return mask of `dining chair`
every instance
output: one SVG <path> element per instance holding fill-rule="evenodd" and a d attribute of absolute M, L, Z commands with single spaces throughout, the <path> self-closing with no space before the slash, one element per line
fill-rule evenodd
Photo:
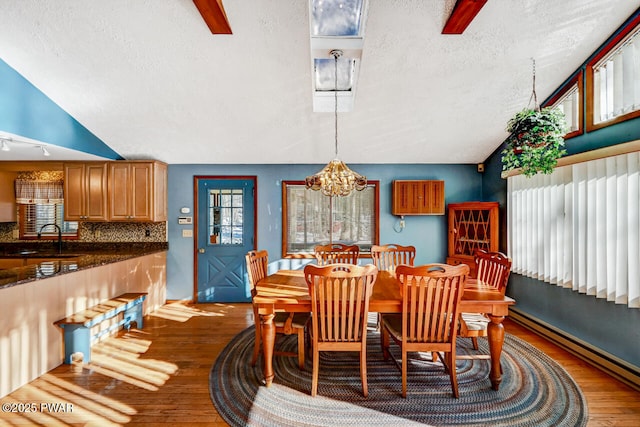
<path fill-rule="evenodd" d="M 290 335 L 295 333 L 297 336 L 297 352 L 274 351 L 274 355 L 289 356 L 297 356 L 300 369 L 304 369 L 305 337 L 306 326 L 310 318 L 310 313 L 296 313 L 276 312 L 272 321 L 276 330 L 276 334 Z M 252 300 L 256 293 L 255 287 L 258 282 L 267 275 L 268 257 L 268 253 L 265 249 L 258 251 L 249 251 L 246 255 L 246 263 L 249 281 L 251 288 Z M 253 367 L 256 363 L 261 349 L 261 323 L 257 307 L 254 303 L 253 311 L 255 326 L 255 341 L 253 355 L 251 363 Z"/>
<path fill-rule="evenodd" d="M 504 296 L 511 270 L 512 260 L 504 254 L 500 252 L 490 252 L 483 250 L 476 250 L 474 260 L 476 267 L 478 287 L 495 291 Z M 488 333 L 487 328 L 490 321 L 487 315 L 483 313 L 461 313 L 460 318 L 459 336 L 465 338 L 471 338 L 474 350 L 479 350 L 477 337 L 487 337 Z M 487 354 L 474 354 L 470 355 L 458 355 L 457 359 L 488 359 L 491 357 Z"/>
<path fill-rule="evenodd" d="M 305 266 L 304 273 L 308 287 L 312 305 L 311 335 L 313 358 L 313 366 L 311 395 L 316 396 L 318 387 L 319 365 L 319 351 L 356 351 L 360 353 L 360 372 L 364 397 L 368 396 L 366 356 L 367 321 L 369 301 L 378 271 L 374 265 L 359 266 L 354 264 L 338 263 L 325 266 L 319 266 L 311 264 Z"/>
<path fill-rule="evenodd" d="M 388 244 L 384 245 L 372 245 L 371 250 L 371 255 L 375 266 L 381 271 L 385 271 L 394 272 L 397 266 L 403 264 L 413 266 L 416 254 L 416 250 L 414 246 L 405 246 L 394 244 Z"/>
<path fill-rule="evenodd" d="M 387 271 L 394 273 L 397 266 L 402 264 L 409 265 L 414 265 L 416 250 L 414 246 L 405 246 L 394 244 L 387 244 L 383 245 L 372 245 L 371 250 L 371 254 L 374 265 L 381 271 Z M 376 330 L 380 330 L 380 317 L 378 313 L 370 313 L 370 326 Z"/>
<path fill-rule="evenodd" d="M 400 285 L 402 300 L 402 314 L 381 314 L 381 342 L 384 360 L 391 358 L 401 370 L 402 382 L 402 396 L 407 397 L 407 371 L 409 362 L 408 352 L 437 352 L 449 374 L 454 398 L 459 398 L 455 360 L 459 310 L 459 305 L 470 266 L 463 264 L 453 266 L 445 264 L 429 264 L 418 266 L 399 265 L 396 269 L 396 276 Z M 400 362 L 389 352 L 391 339 L 400 347 L 401 355 Z"/>
<path fill-rule="evenodd" d="M 337 243 L 315 246 L 314 250 L 317 264 L 322 266 L 337 263 L 358 264 L 359 252 L 359 247 L 356 245 L 348 245 Z"/>

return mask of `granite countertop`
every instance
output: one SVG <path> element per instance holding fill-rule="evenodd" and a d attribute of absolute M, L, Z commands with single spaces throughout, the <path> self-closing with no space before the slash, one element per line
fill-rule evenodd
<path fill-rule="evenodd" d="M 51 244 L 47 245 L 19 244 L 0 244 L 0 258 L 30 259 L 33 264 L 25 266 L 0 270 L 0 289 L 73 272 L 133 258 L 159 252 L 168 251 L 168 243 L 128 243 L 82 244 L 70 244 L 63 246 L 62 254 L 51 249 Z M 37 262 L 40 258 L 43 262 Z"/>

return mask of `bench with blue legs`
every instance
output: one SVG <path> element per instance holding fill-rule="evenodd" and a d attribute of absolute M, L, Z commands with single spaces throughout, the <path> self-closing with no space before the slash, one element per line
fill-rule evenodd
<path fill-rule="evenodd" d="M 91 345 L 97 341 L 103 336 L 123 327 L 129 330 L 134 321 L 138 329 L 143 328 L 143 303 L 148 293 L 126 293 L 112 299 L 103 301 L 96 305 L 57 321 L 53 323 L 63 329 L 64 339 L 64 363 L 71 364 L 76 353 L 82 353 L 82 359 L 84 363 L 89 363 L 91 359 Z M 106 328 L 100 324 L 107 322 Z"/>

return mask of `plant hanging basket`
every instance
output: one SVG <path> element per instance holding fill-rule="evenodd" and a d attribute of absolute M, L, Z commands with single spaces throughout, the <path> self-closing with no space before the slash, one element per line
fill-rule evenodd
<path fill-rule="evenodd" d="M 550 174 L 557 164 L 557 160 L 567 152 L 564 148 L 564 136 L 566 132 L 566 123 L 564 113 L 557 108 L 548 107 L 541 109 L 526 109 L 519 112 L 510 119 L 506 129 L 510 134 L 506 141 L 508 146 L 502 151 L 503 170 L 507 171 L 520 168 L 525 176 L 530 177 L 540 172 Z"/>
<path fill-rule="evenodd" d="M 533 60 L 533 85 L 531 98 L 534 102 L 534 108 L 527 108 L 517 113 L 508 121 L 506 130 L 510 134 L 506 141 L 508 146 L 502 151 L 503 172 L 521 168 L 523 174 L 528 177 L 533 176 L 540 172 L 550 174 L 557 164 L 557 160 L 567 152 L 564 148 L 564 136 L 567 130 L 565 115 L 559 108 L 546 107 L 541 109 L 538 104 L 535 88 L 535 60 Z"/>

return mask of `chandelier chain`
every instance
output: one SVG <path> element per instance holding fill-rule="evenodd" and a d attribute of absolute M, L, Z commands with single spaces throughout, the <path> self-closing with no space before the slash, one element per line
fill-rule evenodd
<path fill-rule="evenodd" d="M 334 57 L 334 116 L 335 138 L 335 158 L 338 158 L 338 98 L 337 94 L 338 90 L 338 58 L 341 56 L 342 52 L 338 50 L 332 50 L 331 53 Z"/>
<path fill-rule="evenodd" d="M 363 176 L 353 171 L 342 161 L 338 159 L 338 128 L 337 124 L 338 106 L 338 59 L 344 53 L 340 50 L 336 49 L 329 52 L 334 58 L 334 115 L 335 145 L 335 158 L 328 163 L 322 170 L 313 175 L 306 177 L 305 182 L 306 188 L 311 190 L 322 191 L 323 194 L 330 197 L 337 196 L 348 196 L 352 190 L 361 191 L 367 187 L 367 181 L 366 176 Z"/>
<path fill-rule="evenodd" d="M 536 91 L 535 86 L 536 72 L 535 63 L 535 59 L 531 57 L 532 63 L 532 93 L 529 102 L 530 106 L 533 99 L 534 103 L 534 109 L 538 111 L 540 111 L 540 107 L 538 103 Z"/>

